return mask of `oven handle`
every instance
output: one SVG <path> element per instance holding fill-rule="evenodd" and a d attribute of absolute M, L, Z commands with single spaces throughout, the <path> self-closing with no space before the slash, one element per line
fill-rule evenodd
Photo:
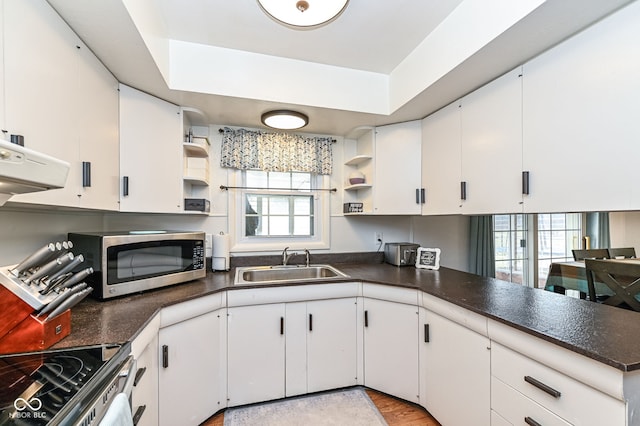
<path fill-rule="evenodd" d="M 128 368 L 124 368 L 120 371 L 119 375 L 121 379 L 125 379 L 124 385 L 121 392 L 124 392 L 130 399 L 132 392 L 133 388 L 137 370 L 137 362 L 132 355 L 129 355 L 124 365 L 128 364 Z"/>

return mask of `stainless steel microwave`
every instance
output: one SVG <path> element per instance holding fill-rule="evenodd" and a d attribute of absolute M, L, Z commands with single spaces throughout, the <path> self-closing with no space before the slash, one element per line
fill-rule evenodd
<path fill-rule="evenodd" d="M 126 232 L 102 232 L 68 233 L 68 239 L 74 244 L 74 252 L 81 253 L 86 258 L 81 267 L 92 267 L 94 271 L 87 279 L 87 283 L 93 287 L 93 296 L 99 299 L 106 299 L 163 287 L 204 277 L 206 273 L 205 262 L 205 232 L 165 231 L 128 231 Z"/>

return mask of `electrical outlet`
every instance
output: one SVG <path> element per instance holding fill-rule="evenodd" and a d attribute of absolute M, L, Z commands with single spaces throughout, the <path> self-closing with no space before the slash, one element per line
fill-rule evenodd
<path fill-rule="evenodd" d="M 381 245 L 383 241 L 383 233 L 381 232 L 375 232 L 375 244 L 377 245 Z"/>

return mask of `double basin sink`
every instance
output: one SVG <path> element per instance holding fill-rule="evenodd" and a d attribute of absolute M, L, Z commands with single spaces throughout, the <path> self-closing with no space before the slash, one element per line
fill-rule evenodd
<path fill-rule="evenodd" d="M 280 265 L 278 266 L 264 266 L 240 267 L 236 269 L 234 285 L 270 284 L 284 283 L 295 281 L 320 281 L 333 278 L 348 278 L 349 276 L 329 265 L 311 265 L 307 266 L 301 265 Z"/>

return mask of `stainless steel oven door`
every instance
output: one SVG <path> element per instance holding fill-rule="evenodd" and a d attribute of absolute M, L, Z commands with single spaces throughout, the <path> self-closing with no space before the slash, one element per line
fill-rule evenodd
<path fill-rule="evenodd" d="M 115 372 L 111 374 L 110 379 L 105 381 L 100 387 L 99 391 L 94 393 L 92 400 L 86 405 L 87 409 L 70 423 L 63 422 L 60 424 L 71 424 L 75 426 L 86 426 L 99 425 L 106 415 L 112 416 L 117 415 L 113 412 L 109 412 L 116 397 L 120 394 L 124 394 L 127 400 L 129 410 L 125 413 L 117 413 L 119 420 L 125 416 L 131 420 L 130 424 L 134 424 L 133 417 L 131 410 L 131 395 L 137 369 L 137 362 L 130 354 Z"/>

